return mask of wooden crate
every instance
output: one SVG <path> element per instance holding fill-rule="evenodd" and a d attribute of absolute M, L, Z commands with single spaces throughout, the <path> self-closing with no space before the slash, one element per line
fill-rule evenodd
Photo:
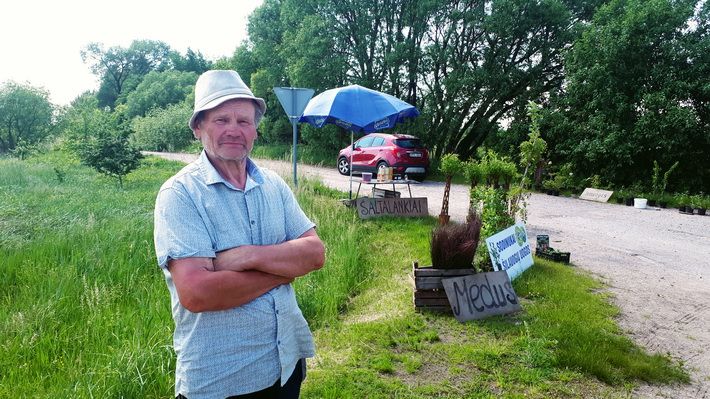
<path fill-rule="evenodd" d="M 401 198 L 401 192 L 397 191 L 389 190 L 385 189 L 381 189 L 373 187 L 372 192 L 372 194 L 371 194 L 373 198 Z"/>
<path fill-rule="evenodd" d="M 415 310 L 420 311 L 425 310 L 439 312 L 451 313 L 451 309 L 441 279 L 470 275 L 476 272 L 472 269 L 435 269 L 431 267 L 419 267 L 418 262 L 413 262 L 413 269 L 412 274 L 414 285 L 414 300 Z"/>

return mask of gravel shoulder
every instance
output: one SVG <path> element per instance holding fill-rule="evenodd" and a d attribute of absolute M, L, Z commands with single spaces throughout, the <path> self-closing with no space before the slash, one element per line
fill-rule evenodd
<path fill-rule="evenodd" d="M 618 321 L 622 329 L 636 342 L 651 352 L 667 353 L 673 358 L 683 363 L 691 375 L 691 384 L 676 386 L 640 386 L 634 393 L 634 397 L 653 398 L 710 398 L 710 216 L 684 215 L 673 209 L 638 209 L 621 205 L 593 202 L 570 198 L 534 194 L 529 198 L 527 227 L 530 237 L 540 234 L 549 234 L 552 247 L 570 252 L 573 266 L 586 270 L 604 282 L 620 311 Z M 319 179 L 326 185 L 347 193 L 350 189 L 349 179 L 333 169 L 298 164 L 298 175 L 311 179 Z M 413 197 L 428 197 L 429 213 L 434 216 L 439 215 L 444 188 L 443 182 L 426 182 L 410 186 Z M 467 213 L 469 197 L 467 186 L 452 185 L 449 213 L 453 221 L 463 221 Z M 286 176 L 292 176 L 292 164 L 283 161 L 257 160 L 258 164 Z M 162 157 L 190 162 L 196 155 L 162 153 Z M 357 189 L 357 182 L 352 183 L 353 194 Z"/>

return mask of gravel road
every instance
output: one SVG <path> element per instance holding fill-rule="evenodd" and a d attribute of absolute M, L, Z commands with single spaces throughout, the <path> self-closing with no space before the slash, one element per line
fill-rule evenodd
<path fill-rule="evenodd" d="M 604 282 L 620 310 L 618 321 L 622 329 L 633 339 L 651 352 L 668 353 L 673 358 L 682 362 L 691 374 L 691 384 L 678 386 L 653 386 L 643 385 L 634 391 L 633 396 L 645 398 L 710 398 L 710 216 L 684 215 L 673 209 L 638 209 L 622 205 L 593 202 L 570 198 L 533 194 L 529 200 L 527 228 L 530 237 L 540 234 L 549 234 L 551 246 L 571 253 L 571 264 L 589 272 Z M 298 165 L 298 174 L 307 178 L 319 179 L 326 185 L 346 192 L 350 191 L 349 178 L 339 175 L 335 169 Z M 426 182 L 410 186 L 413 197 L 427 197 L 430 215 L 439 215 L 444 188 L 443 182 Z M 453 221 L 463 221 L 467 212 L 469 198 L 467 186 L 452 185 L 449 213 Z M 285 176 L 292 176 L 292 164 L 283 161 L 257 160 L 257 164 L 276 171 Z M 167 158 L 189 161 L 197 156 L 182 154 L 159 154 Z M 353 194 L 357 189 L 357 182 L 353 182 Z"/>

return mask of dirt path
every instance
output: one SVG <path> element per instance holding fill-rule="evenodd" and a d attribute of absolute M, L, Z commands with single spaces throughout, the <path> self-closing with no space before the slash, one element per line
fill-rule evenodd
<path fill-rule="evenodd" d="M 710 398 L 710 216 L 684 215 L 675 210 L 643 210 L 621 205 L 598 203 L 569 198 L 533 194 L 528 205 L 529 216 L 527 226 L 529 235 L 549 234 L 552 247 L 571 252 L 571 260 L 574 265 L 589 271 L 607 284 L 616 304 L 621 311 L 618 319 L 621 327 L 638 343 L 652 352 L 668 353 L 675 359 L 682 361 L 691 374 L 691 384 L 681 386 L 641 386 L 634 393 L 634 397 L 653 398 Z M 350 190 L 349 180 L 334 169 L 298 165 L 298 175 L 310 178 L 318 178 L 326 185 L 346 192 Z M 440 182 L 425 182 L 411 187 L 413 197 L 428 197 L 429 214 L 439 215 L 444 184 Z M 453 185 L 450 197 L 450 213 L 452 220 L 463 221 L 468 208 L 468 191 L 465 186 Z M 258 164 L 288 176 L 292 175 L 292 165 L 287 162 L 259 160 Z M 162 155 L 167 157 L 187 161 L 194 159 L 194 155 Z M 351 190 L 357 191 L 357 182 Z"/>

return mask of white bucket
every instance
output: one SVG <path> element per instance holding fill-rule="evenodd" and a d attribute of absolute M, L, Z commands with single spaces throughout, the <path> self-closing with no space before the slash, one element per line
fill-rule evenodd
<path fill-rule="evenodd" d="M 647 199 L 641 198 L 634 198 L 634 206 L 635 208 L 644 209 L 647 207 Z"/>

